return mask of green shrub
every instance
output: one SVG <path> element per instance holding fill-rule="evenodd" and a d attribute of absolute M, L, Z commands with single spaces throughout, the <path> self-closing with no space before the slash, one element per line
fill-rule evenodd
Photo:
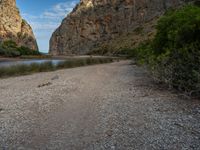
<path fill-rule="evenodd" d="M 18 57 L 24 55 L 41 55 L 39 51 L 32 50 L 29 48 L 23 46 L 19 47 L 17 45 L 14 41 L 8 40 L 9 41 L 5 41 L 0 44 L 0 54 L 1 56 L 10 57 Z"/>
<path fill-rule="evenodd" d="M 156 79 L 178 89 L 194 95 L 200 95 L 200 7 L 189 5 L 181 8 L 177 10 L 171 10 L 166 13 L 158 22 L 157 29 L 157 33 L 155 37 L 152 42 L 141 44 L 138 48 L 133 50 L 132 54 L 139 62 L 146 63 L 150 67 L 151 71 Z"/>
<path fill-rule="evenodd" d="M 22 46 L 20 47 L 18 47 L 17 50 L 18 51 L 20 52 L 20 55 L 41 55 L 39 51 L 29 49 L 29 48 Z"/>
<path fill-rule="evenodd" d="M 152 44 L 153 53 L 156 57 L 156 64 L 158 64 L 158 68 L 159 72 L 162 72 L 162 78 L 164 77 L 165 81 L 172 86 L 184 91 L 192 93 L 196 93 L 200 92 L 200 33 L 200 8 L 195 6 L 186 6 L 178 10 L 168 12 L 158 23 L 157 29 L 158 31 L 156 36 Z"/>
<path fill-rule="evenodd" d="M 142 34 L 144 29 L 143 27 L 139 27 L 134 30 L 136 34 Z"/>
<path fill-rule="evenodd" d="M 200 38 L 200 8 L 195 6 L 189 6 L 191 5 L 180 8 L 182 9 L 167 12 L 159 21 L 157 27 L 157 34 L 153 42 L 153 47 L 155 54 L 158 54 L 167 53 L 167 50 L 170 50 L 170 52 L 174 52 L 175 50 L 179 48 L 183 48 L 186 44 L 190 44 L 199 40 Z"/>
<path fill-rule="evenodd" d="M 7 40 L 9 41 L 4 41 L 2 44 L 2 48 L 6 49 L 13 50 L 17 48 L 17 44 L 13 41 L 11 40 Z"/>

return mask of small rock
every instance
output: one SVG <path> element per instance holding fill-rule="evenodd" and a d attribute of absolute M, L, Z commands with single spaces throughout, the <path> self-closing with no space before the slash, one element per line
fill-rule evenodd
<path fill-rule="evenodd" d="M 52 76 L 51 80 L 55 80 L 59 79 L 59 76 L 57 75 L 53 77 Z"/>
<path fill-rule="evenodd" d="M 196 115 L 196 114 L 200 114 L 200 107 L 195 107 L 194 109 L 193 107 L 192 113 Z"/>
<path fill-rule="evenodd" d="M 52 83 L 50 82 L 49 82 L 42 84 L 38 85 L 38 89 L 39 88 L 46 86 L 52 85 Z"/>
<path fill-rule="evenodd" d="M 108 136 L 112 136 L 112 130 L 108 130 L 107 132 L 106 130 L 106 135 Z"/>

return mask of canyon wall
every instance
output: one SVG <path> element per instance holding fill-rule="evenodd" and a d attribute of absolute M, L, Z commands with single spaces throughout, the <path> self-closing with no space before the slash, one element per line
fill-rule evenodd
<path fill-rule="evenodd" d="M 87 54 L 92 50 L 98 47 L 104 43 L 108 42 L 125 34 L 132 33 L 132 31 L 136 29 L 146 23 L 151 21 L 155 18 L 157 18 L 163 14 L 168 8 L 180 6 L 184 1 L 178 0 L 81 0 L 74 9 L 62 22 L 60 26 L 53 34 L 50 40 L 50 54 L 55 55 L 67 55 L 76 54 L 74 55 Z"/>
<path fill-rule="evenodd" d="M 36 40 L 31 27 L 20 15 L 19 9 L 16 6 L 16 1 L 14 0 L 0 0 L 0 42 L 10 40 L 15 41 L 18 46 L 22 46 L 27 47 L 33 50 L 38 50 L 38 48 Z"/>

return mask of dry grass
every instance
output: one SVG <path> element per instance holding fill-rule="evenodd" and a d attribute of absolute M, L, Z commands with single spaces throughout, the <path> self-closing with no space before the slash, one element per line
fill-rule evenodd
<path fill-rule="evenodd" d="M 35 63 L 33 63 L 29 65 L 24 64 L 12 66 L 6 67 L 1 67 L 0 70 L 0 77 L 9 77 L 13 76 L 26 75 L 38 72 L 42 72 L 53 71 L 60 69 L 71 68 L 83 66 L 98 64 L 109 63 L 113 62 L 116 59 L 112 58 L 80 58 L 78 59 L 71 59 L 60 62 L 56 65 L 54 65 L 51 61 L 42 63 L 41 64 Z"/>

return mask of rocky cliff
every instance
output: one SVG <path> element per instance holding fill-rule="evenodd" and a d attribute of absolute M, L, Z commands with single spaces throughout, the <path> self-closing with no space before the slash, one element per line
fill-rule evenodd
<path fill-rule="evenodd" d="M 38 48 L 36 40 L 31 27 L 25 20 L 21 18 L 20 13 L 17 7 L 16 6 L 16 1 L 14 0 L 0 0 L 0 42 L 7 40 L 11 40 L 16 42 L 18 46 L 24 46 L 29 48 L 33 50 L 38 50 Z"/>
<path fill-rule="evenodd" d="M 65 18 L 60 26 L 53 34 L 50 40 L 50 54 L 55 55 L 82 54 L 86 54 L 92 50 L 98 47 L 104 43 L 106 43 L 125 34 L 133 33 L 134 30 L 157 17 L 163 14 L 168 8 L 172 7 L 176 7 L 183 3 L 183 0 L 81 0 L 80 2 L 69 15 Z"/>

